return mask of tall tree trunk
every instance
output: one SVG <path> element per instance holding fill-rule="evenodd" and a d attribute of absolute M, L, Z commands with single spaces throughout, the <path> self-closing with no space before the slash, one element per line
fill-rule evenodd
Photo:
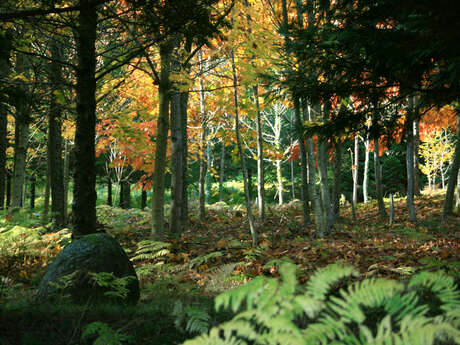
<path fill-rule="evenodd" d="M 307 156 L 309 168 L 308 170 L 309 174 L 310 188 L 308 189 L 310 193 L 310 199 L 313 205 L 313 209 L 316 228 L 316 236 L 321 238 L 326 236 L 328 232 L 327 225 L 327 219 L 323 211 L 323 207 L 321 197 L 316 187 L 316 162 L 314 150 L 314 144 L 312 136 L 307 136 Z M 313 122 L 312 107 L 305 105 L 304 109 L 304 113 L 308 115 L 308 120 Z"/>
<path fill-rule="evenodd" d="M 387 217 L 384 203 L 383 196 L 382 176 L 379 152 L 379 144 L 378 139 L 374 139 L 374 167 L 375 181 L 376 195 L 378 203 L 379 215 L 382 219 Z"/>
<path fill-rule="evenodd" d="M 416 196 L 420 196 L 421 187 L 420 184 L 420 172 L 421 174 L 420 167 L 419 149 L 420 145 L 420 121 L 418 117 L 414 119 L 414 152 L 413 156 L 414 168 L 414 193 Z"/>
<path fill-rule="evenodd" d="M 408 209 L 411 222 L 416 223 L 416 216 L 414 202 L 414 144 L 413 121 L 415 109 L 414 101 L 413 97 L 409 97 L 408 104 L 409 108 L 407 114 L 406 124 L 408 132 L 407 145 L 406 159 L 407 175 L 407 197 L 406 201 Z"/>
<path fill-rule="evenodd" d="M 365 159 L 364 166 L 363 187 L 363 195 L 364 203 L 368 203 L 369 199 L 368 198 L 368 191 L 369 171 L 370 151 L 370 138 L 369 133 L 366 134 L 365 147 Z"/>
<path fill-rule="evenodd" d="M 309 171 L 307 159 L 307 148 L 305 144 L 305 136 L 303 130 L 303 124 L 300 107 L 300 99 L 294 96 L 294 103 L 295 117 L 301 161 L 301 194 L 303 222 L 302 225 L 303 230 L 305 231 L 310 222 L 309 192 L 309 190 L 314 189 L 314 181 L 311 185 L 308 189 Z M 310 198 L 312 201 L 314 200 Z"/>
<path fill-rule="evenodd" d="M 141 192 L 141 210 L 144 210 L 146 208 L 147 204 L 147 191 L 143 188 L 145 188 L 143 185 Z"/>
<path fill-rule="evenodd" d="M 181 94 L 181 118 L 182 126 L 181 124 L 182 136 L 183 147 L 182 164 L 182 190 L 183 188 L 182 197 L 183 210 L 182 213 L 182 224 L 185 229 L 188 223 L 188 165 L 188 136 L 187 132 L 188 114 L 188 110 L 189 92 L 184 90 Z"/>
<path fill-rule="evenodd" d="M 338 218 L 340 217 L 340 208 L 341 186 L 341 177 L 342 155 L 342 147 L 340 142 L 336 140 L 335 147 L 334 163 L 333 172 L 334 170 L 333 177 L 333 193 L 332 191 L 333 199 L 333 208 L 335 217 Z"/>
<path fill-rule="evenodd" d="M 257 195 L 259 216 L 262 223 L 265 218 L 265 190 L 264 186 L 265 182 L 264 174 L 263 147 L 263 137 L 261 121 L 261 113 L 260 109 L 259 98 L 258 85 L 254 85 L 253 90 L 256 108 L 256 121 L 257 143 Z M 281 195 L 281 203 L 282 205 L 282 192 Z M 281 185 L 281 193 L 282 191 L 282 183 Z"/>
<path fill-rule="evenodd" d="M 231 51 L 231 57 L 233 80 L 234 101 L 235 113 L 235 128 L 238 150 L 240 158 L 243 177 L 244 192 L 247 212 L 248 219 L 252 241 L 252 245 L 255 247 L 258 243 L 257 233 L 254 224 L 254 220 L 252 212 L 251 202 L 249 193 L 248 176 L 244 154 L 243 150 L 241 137 L 240 133 L 239 110 L 238 96 L 237 79 L 237 75 L 233 49 Z"/>
<path fill-rule="evenodd" d="M 51 188 L 50 186 L 49 167 L 49 163 L 47 164 L 46 179 L 45 186 L 44 205 L 44 209 L 43 213 L 46 217 L 49 213 L 50 199 L 50 192 Z"/>
<path fill-rule="evenodd" d="M 11 205 L 11 185 L 12 173 L 8 170 L 7 169 L 7 173 L 6 194 L 6 206 L 8 209 Z"/>
<path fill-rule="evenodd" d="M 51 54 L 54 61 L 50 63 L 49 72 L 50 81 L 54 87 L 50 95 L 49 118 L 48 141 L 47 145 L 48 153 L 48 158 L 50 166 L 51 204 L 52 217 L 57 228 L 62 228 L 65 224 L 64 189 L 64 175 L 62 155 L 62 111 L 57 99 L 56 93 L 60 92 L 59 88 L 62 86 L 62 66 L 55 60 L 62 60 L 63 56 L 61 47 L 59 42 L 52 38 L 51 43 Z"/>
<path fill-rule="evenodd" d="M 457 212 L 460 212 L 460 168 L 457 175 L 457 183 L 456 200 L 456 208 Z"/>
<path fill-rule="evenodd" d="M 353 156 L 354 160 L 352 162 L 353 166 L 352 166 L 353 188 L 353 192 L 352 199 L 353 203 L 356 207 L 358 200 L 358 174 L 359 168 L 358 170 L 359 164 L 359 140 L 358 135 L 356 135 L 354 141 L 354 152 Z"/>
<path fill-rule="evenodd" d="M 5 193 L 7 174 L 7 170 L 6 166 L 7 160 L 6 153 L 8 142 L 7 136 L 8 110 L 6 106 L 0 102 L 0 210 L 5 209 Z M 0 50 L 0 78 L 4 79 L 7 77 L 10 71 L 10 64 L 11 46 L 9 38 L 5 35 L 1 35 L 0 38 L 1 49 Z"/>
<path fill-rule="evenodd" d="M 205 202 L 205 186 L 207 171 L 207 163 L 208 159 L 207 154 L 207 120 L 208 122 L 205 106 L 205 96 L 203 82 L 203 77 L 201 74 L 199 78 L 200 90 L 200 101 L 201 123 L 200 150 L 200 163 L 199 186 L 199 218 L 201 222 L 204 222 L 206 217 Z M 200 54 L 200 70 L 202 74 L 203 72 L 204 68 Z"/>
<path fill-rule="evenodd" d="M 93 0 L 80 0 L 80 9 L 76 34 L 78 63 L 77 72 L 77 107 L 75 141 L 75 165 L 73 194 L 72 217 L 73 225 L 72 234 L 75 238 L 96 232 L 96 197 L 95 142 L 96 100 L 95 94 L 96 88 L 95 71 L 96 67 L 95 44 L 96 38 L 97 16 L 96 10 Z"/>
<path fill-rule="evenodd" d="M 5 192 L 7 171 L 6 164 L 6 160 L 7 138 L 7 111 L 5 107 L 0 103 L 0 210 L 3 210 L 5 207 Z"/>
<path fill-rule="evenodd" d="M 112 181 L 110 177 L 107 177 L 107 205 L 112 206 L 113 206 L 113 194 L 112 185 Z"/>
<path fill-rule="evenodd" d="M 120 207 L 123 209 L 127 209 L 131 208 L 131 203 L 130 186 L 130 182 L 125 179 L 121 181 L 120 186 Z"/>
<path fill-rule="evenodd" d="M 175 88 L 171 96 L 171 117 L 170 115 L 171 123 L 171 202 L 170 225 L 170 233 L 179 236 L 182 234 L 184 227 L 183 221 L 184 203 L 183 187 L 184 179 L 183 173 L 184 169 L 182 165 L 184 162 L 183 157 L 184 153 L 183 130 L 182 112 L 181 108 L 182 104 L 181 99 L 181 94 L 177 88 Z M 179 61 L 174 61 L 173 64 L 175 70 L 180 71 L 180 66 Z"/>
<path fill-rule="evenodd" d="M 26 162 L 28 144 L 29 128 L 29 112 L 27 87 L 19 87 L 22 94 L 22 96 L 16 98 L 15 133 L 14 156 L 14 163 L 12 185 L 11 207 L 22 207 L 24 184 L 25 184 Z M 21 54 L 17 54 L 16 63 L 16 73 L 20 74 L 27 73 L 27 68 L 25 68 L 24 56 Z"/>
<path fill-rule="evenodd" d="M 33 210 L 35 209 L 36 189 L 36 178 L 33 174 L 30 179 L 30 209 Z"/>
<path fill-rule="evenodd" d="M 449 175 L 450 176 L 446 193 L 444 204 L 442 217 L 443 219 L 453 213 L 453 198 L 454 194 L 455 186 L 457 182 L 454 176 L 458 176 L 459 172 L 460 162 L 460 107 L 456 107 L 457 115 L 457 138 L 453 162 L 450 168 Z"/>
<path fill-rule="evenodd" d="M 277 183 L 278 197 L 278 204 L 281 205 L 283 204 L 283 192 L 282 173 L 281 165 L 282 161 L 280 160 L 276 160 L 275 164 L 276 166 Z"/>
<path fill-rule="evenodd" d="M 69 142 L 66 138 L 64 148 L 65 155 L 64 158 L 64 208 L 65 222 L 67 225 L 68 221 L 68 197 L 69 193 L 70 175 L 70 156 L 71 152 Z"/>
<path fill-rule="evenodd" d="M 159 85 L 159 114 L 157 122 L 156 150 L 155 153 L 155 164 L 153 176 L 152 215 L 152 238 L 161 240 L 164 235 L 164 204 L 165 182 L 166 157 L 167 147 L 167 140 L 169 125 L 170 85 L 170 69 L 172 46 L 170 42 L 160 47 L 161 67 Z"/>
<path fill-rule="evenodd" d="M 301 190 L 302 212 L 303 217 L 302 224 L 302 229 L 305 231 L 310 221 L 309 193 L 308 186 L 308 176 L 309 174 L 307 164 L 307 149 L 305 143 L 305 136 L 303 132 L 303 121 L 302 121 L 300 100 L 299 96 L 294 91 L 292 94 L 295 113 L 295 123 L 301 158 Z M 282 0 L 283 24 L 283 29 L 287 32 L 289 23 L 288 16 L 287 5 L 286 0 Z M 287 33 L 284 37 L 285 41 L 285 49 L 287 52 L 288 40 Z M 304 27 L 301 24 L 300 8 L 297 13 L 299 18 L 299 27 Z"/>
<path fill-rule="evenodd" d="M 220 163 L 219 182 L 219 201 L 222 202 L 223 200 L 223 185 L 224 181 L 225 163 L 225 144 L 222 140 L 221 156 L 220 159 Z"/>

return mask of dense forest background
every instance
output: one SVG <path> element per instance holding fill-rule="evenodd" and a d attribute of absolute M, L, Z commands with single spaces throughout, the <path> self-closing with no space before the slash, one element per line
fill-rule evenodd
<path fill-rule="evenodd" d="M 8 307 L 2 311 L 5 325 L 28 325 L 25 332 L 7 333 L 5 343 L 40 344 L 44 337 L 35 326 L 32 299 L 49 297 L 48 280 L 53 283 L 78 282 L 77 289 L 69 290 L 73 303 L 110 296 L 123 300 L 137 300 L 164 313 L 165 333 L 153 328 L 135 335 L 136 339 L 171 337 L 168 343 L 180 343 L 192 333 L 202 333 L 230 316 L 205 309 L 214 295 L 240 285 L 250 293 L 245 298 L 229 294 L 215 302 L 241 312 L 243 298 L 250 305 L 255 297 L 245 284 L 276 284 L 266 276 L 303 284 L 316 268 L 337 263 L 313 278 L 337 290 L 345 287 L 340 284 L 371 276 L 405 279 L 420 270 L 444 269 L 448 275 L 436 278 L 452 288 L 452 298 L 442 311 L 458 305 L 460 178 L 460 69 L 459 50 L 460 20 L 450 1 L 342 0 L 133 0 L 17 1 L 3 0 L 0 9 L 0 296 Z M 55 343 L 109 343 L 104 334 L 117 344 L 126 343 L 119 320 L 110 320 L 111 313 L 83 316 L 89 309 L 66 311 L 68 320 L 82 319 Z M 459 342 L 458 315 L 445 313 L 446 338 Z M 310 300 L 301 302 L 311 324 L 321 319 L 323 310 Z M 270 340 L 279 343 L 277 327 L 259 318 L 276 310 L 268 309 L 253 318 L 277 334 Z M 127 328 L 139 330 L 135 320 L 142 307 L 132 309 Z M 237 338 L 264 343 L 254 331 Z M 211 338 L 202 343 L 231 340 L 233 335 Z M 318 345 L 340 338 L 318 336 Z M 350 326 L 350 334 L 363 337 L 364 331 Z M 72 266 L 51 278 L 52 269 Z M 304 293 L 329 301 L 312 293 L 312 282 Z M 297 310 L 278 301 L 280 309 Z M 166 296 L 164 307 L 154 296 Z M 292 316 L 295 328 L 305 324 Z M 91 246 L 100 248 L 81 258 Z M 96 292 L 95 285 L 112 293 Z M 289 296 L 299 291 L 286 288 Z M 343 261 L 359 267 L 342 266 Z"/>

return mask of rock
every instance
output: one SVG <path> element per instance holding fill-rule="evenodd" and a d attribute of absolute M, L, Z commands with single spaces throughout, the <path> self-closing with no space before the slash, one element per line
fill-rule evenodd
<path fill-rule="evenodd" d="M 123 249 L 116 240 L 106 233 L 97 233 L 84 236 L 71 242 L 63 249 L 49 266 L 45 275 L 40 283 L 37 296 L 39 300 L 48 300 L 61 297 L 68 294 L 75 303 L 98 303 L 114 302 L 121 303 L 136 303 L 139 298 L 139 284 L 137 276 L 132 264 Z M 115 278 L 126 278 L 117 282 L 128 280 L 124 293 L 126 297 L 122 299 L 113 295 L 123 290 L 112 283 L 110 287 L 103 287 L 96 283 L 92 274 L 93 272 L 110 279 L 110 276 L 101 272 L 112 273 Z"/>

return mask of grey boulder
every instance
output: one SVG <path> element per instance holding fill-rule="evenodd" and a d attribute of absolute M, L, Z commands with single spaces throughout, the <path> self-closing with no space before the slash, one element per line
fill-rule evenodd
<path fill-rule="evenodd" d="M 93 304 L 110 302 L 131 304 L 135 304 L 140 297 L 138 279 L 133 266 L 125 252 L 116 240 L 106 233 L 97 233 L 84 236 L 71 242 L 63 249 L 49 266 L 47 271 L 40 283 L 37 296 L 39 300 L 49 300 L 68 296 L 76 303 L 89 303 Z"/>

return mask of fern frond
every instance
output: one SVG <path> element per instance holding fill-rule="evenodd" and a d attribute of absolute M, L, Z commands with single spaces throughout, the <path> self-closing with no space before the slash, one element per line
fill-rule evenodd
<path fill-rule="evenodd" d="M 206 263 L 211 260 L 222 256 L 224 254 L 220 251 L 214 251 L 216 252 L 212 252 L 205 255 L 199 256 L 189 261 L 189 268 L 191 269 L 195 267 L 200 266 Z"/>
<path fill-rule="evenodd" d="M 326 299 L 328 295 L 334 287 L 342 281 L 348 278 L 359 277 L 359 272 L 355 268 L 347 264 L 341 263 L 335 263 L 337 264 L 332 264 L 325 267 L 316 271 L 310 278 L 306 285 L 307 293 L 316 299 L 320 300 L 322 301 Z"/>
<path fill-rule="evenodd" d="M 133 261 L 142 260 L 155 260 L 161 257 L 167 256 L 170 252 L 171 243 L 163 242 L 148 240 L 144 240 L 138 243 L 138 247 L 132 258 Z"/>
<path fill-rule="evenodd" d="M 442 271 L 435 272 L 423 271 L 418 273 L 412 277 L 409 283 L 409 288 L 415 289 L 420 297 L 420 302 L 428 305 L 430 309 L 429 314 L 431 316 L 439 315 L 442 311 L 447 312 L 453 310 L 460 309 L 460 290 L 459 292 L 453 278 Z"/>

